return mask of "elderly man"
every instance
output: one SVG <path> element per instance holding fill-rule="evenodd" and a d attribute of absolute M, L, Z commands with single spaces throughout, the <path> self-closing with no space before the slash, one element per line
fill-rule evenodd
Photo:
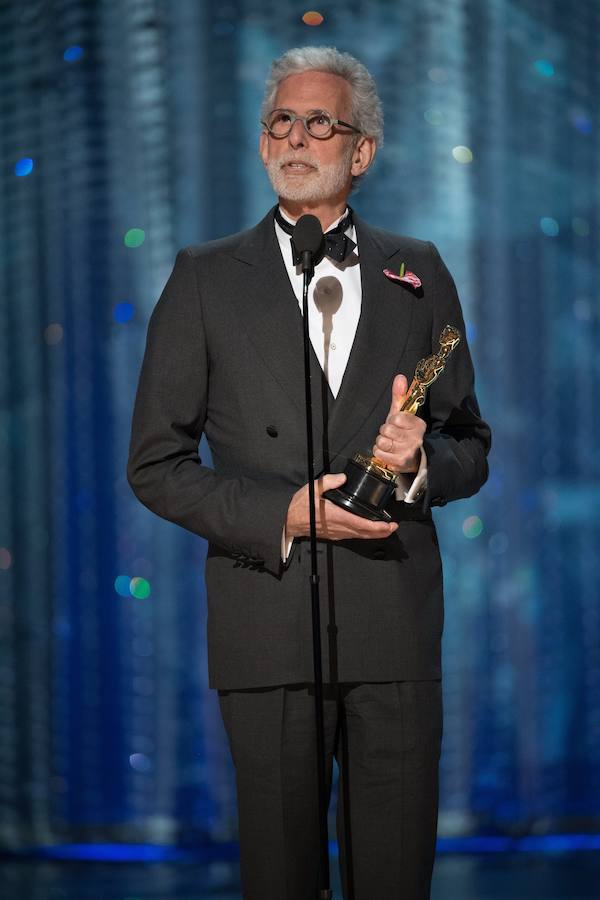
<path fill-rule="evenodd" d="M 137 497 L 155 513 L 207 539 L 208 654 L 210 685 L 217 689 L 237 776 L 242 884 L 245 900 L 306 900 L 317 896 L 319 862 L 310 591 L 310 557 L 301 310 L 302 275 L 290 236 L 294 222 L 307 211 L 318 217 L 328 238 L 326 254 L 316 266 L 310 294 L 311 375 L 317 454 L 315 480 L 323 655 L 326 768 L 330 780 L 334 755 L 341 771 L 337 821 L 343 894 L 356 900 L 423 900 L 429 896 L 437 824 L 438 770 L 442 725 L 440 648 L 443 614 L 441 562 L 430 508 L 475 493 L 486 480 L 490 434 L 476 403 L 470 354 L 463 339 L 417 417 L 400 409 L 417 361 L 433 352 L 444 324 L 465 328 L 453 280 L 433 244 L 367 226 L 346 204 L 352 187 L 368 170 L 382 137 L 382 111 L 373 80 L 361 62 L 334 49 L 306 47 L 289 51 L 273 64 L 263 107 L 260 153 L 279 202 L 254 229 L 211 243 L 183 248 L 151 317 L 133 419 L 128 476 Z M 370 449 L 400 476 L 389 523 L 367 520 L 329 502 L 322 493 L 343 483 L 345 460 L 358 449 Z M 402 264 L 421 280 L 421 288 L 387 277 L 383 269 L 398 272 Z M 202 464 L 197 449 L 203 431 L 211 448 L 214 470 Z"/>

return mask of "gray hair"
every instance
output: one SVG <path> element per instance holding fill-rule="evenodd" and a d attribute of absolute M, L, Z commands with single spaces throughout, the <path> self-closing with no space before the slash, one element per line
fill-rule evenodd
<path fill-rule="evenodd" d="M 264 97 L 261 109 L 261 119 L 264 120 L 272 109 L 279 86 L 284 79 L 291 75 L 311 71 L 318 71 L 340 76 L 347 81 L 351 89 L 351 107 L 352 123 L 363 134 L 374 138 L 378 147 L 383 146 L 383 112 L 374 79 L 364 65 L 349 53 L 339 51 L 334 47 L 307 46 L 290 49 L 273 62 L 266 84 Z M 362 176 L 353 178 L 353 186 L 360 182 Z"/>

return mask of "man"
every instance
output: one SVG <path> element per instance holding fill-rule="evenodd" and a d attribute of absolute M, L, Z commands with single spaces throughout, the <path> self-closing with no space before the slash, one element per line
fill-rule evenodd
<path fill-rule="evenodd" d="M 437 821 L 438 771 L 442 724 L 440 650 L 443 613 L 441 562 L 430 507 L 475 493 L 486 480 L 490 436 L 474 396 L 472 363 L 464 336 L 417 417 L 399 410 L 417 361 L 436 350 L 443 325 L 465 329 L 454 283 L 433 244 L 381 231 L 348 214 L 350 187 L 368 171 L 382 135 L 382 112 L 371 75 L 356 59 L 330 48 L 299 48 L 275 61 L 265 95 L 260 153 L 280 203 L 253 230 L 182 251 L 151 318 L 133 419 L 128 476 L 137 497 L 154 512 L 207 539 L 208 650 L 210 685 L 217 690 L 236 768 L 242 881 L 245 900 L 305 900 L 318 896 L 318 833 L 310 593 L 309 527 L 301 311 L 302 276 L 287 233 L 303 213 L 317 215 L 325 231 L 342 222 L 328 255 L 315 268 L 309 313 L 316 458 L 316 507 L 321 603 L 327 772 L 330 779 L 334 754 L 340 767 L 338 835 L 345 898 L 422 900 L 429 897 Z M 371 449 L 401 476 L 390 523 L 372 522 L 331 504 L 322 493 L 343 483 L 345 460 L 358 449 Z M 398 272 L 402 263 L 422 281 L 420 291 L 388 278 L 383 269 Z M 215 470 L 202 466 L 197 449 L 203 431 L 211 448 Z"/>

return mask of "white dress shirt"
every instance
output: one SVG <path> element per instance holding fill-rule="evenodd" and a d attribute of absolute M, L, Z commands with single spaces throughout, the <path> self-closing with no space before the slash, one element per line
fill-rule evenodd
<path fill-rule="evenodd" d="M 309 333 L 312 346 L 334 397 L 338 394 L 354 340 L 360 316 L 362 296 L 359 255 L 359 246 L 341 263 L 325 257 L 315 266 L 314 275 L 309 287 L 308 305 L 309 315 Z M 290 237 L 275 220 L 275 230 L 288 276 L 302 312 L 303 273 L 300 265 L 294 265 Z M 427 484 L 427 462 L 425 453 L 422 449 L 419 469 L 415 476 L 397 475 L 396 499 L 413 504 Z M 293 539 L 286 539 L 284 526 L 282 538 L 282 562 L 286 561 Z M 355 227 L 351 225 L 344 233 L 357 244 Z M 347 213 L 347 208 L 343 215 L 330 224 L 327 230 L 335 227 Z M 281 216 L 291 224 L 295 224 L 280 208 Z"/>

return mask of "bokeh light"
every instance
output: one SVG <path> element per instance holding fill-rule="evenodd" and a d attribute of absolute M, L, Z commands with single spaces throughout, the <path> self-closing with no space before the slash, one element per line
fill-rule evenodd
<path fill-rule="evenodd" d="M 151 772 L 153 768 L 150 758 L 145 753 L 134 753 L 129 756 L 130 767 L 136 771 L 144 773 Z"/>
<path fill-rule="evenodd" d="M 141 599 L 145 599 L 150 595 L 151 591 L 150 583 L 142 577 L 136 576 L 131 579 L 129 587 L 129 591 L 134 598 Z"/>
<path fill-rule="evenodd" d="M 52 346 L 59 344 L 62 340 L 64 335 L 63 326 L 58 323 L 51 323 L 44 329 L 44 339 L 47 345 Z"/>
<path fill-rule="evenodd" d="M 133 318 L 134 312 L 134 306 L 130 302 L 124 301 L 119 303 L 114 307 L 113 314 L 114 320 L 119 323 L 127 323 Z"/>
<path fill-rule="evenodd" d="M 8 548 L 4 547 L 0 547 L 0 570 L 8 570 L 12 564 L 12 556 Z"/>
<path fill-rule="evenodd" d="M 540 228 L 543 233 L 547 236 L 551 236 L 553 237 L 559 235 L 559 225 L 556 219 L 549 217 L 542 217 L 540 220 Z"/>
<path fill-rule="evenodd" d="M 571 122 L 574 127 L 580 134 L 587 135 L 592 134 L 593 126 L 590 117 L 584 110 L 578 108 L 570 110 L 569 117 Z"/>
<path fill-rule="evenodd" d="M 120 575 L 116 577 L 114 584 L 117 594 L 123 597 L 130 597 L 130 584 L 131 580 L 129 576 L 125 575 Z"/>
<path fill-rule="evenodd" d="M 74 45 L 69 47 L 64 51 L 63 55 L 63 59 L 68 62 L 75 62 L 79 60 L 83 57 L 84 53 L 83 48 L 77 45 Z"/>
<path fill-rule="evenodd" d="M 15 166 L 14 170 L 16 175 L 20 177 L 26 176 L 30 174 L 33 170 L 34 166 L 34 159 L 27 157 L 18 160 Z"/>
<path fill-rule="evenodd" d="M 124 240 L 125 245 L 130 248 L 136 248 L 142 245 L 145 240 L 145 230 L 138 228 L 132 228 L 125 233 Z"/>
<path fill-rule="evenodd" d="M 462 528 L 464 535 L 470 539 L 478 537 L 483 532 L 483 524 L 481 519 L 477 515 L 473 515 L 466 518 L 463 523 Z"/>
<path fill-rule="evenodd" d="M 324 21 L 324 17 L 320 13 L 316 11 L 306 11 L 302 17 L 302 21 L 307 25 L 312 26 L 316 26 L 320 25 Z"/>
<path fill-rule="evenodd" d="M 452 147 L 452 155 L 456 161 L 465 165 L 473 161 L 473 154 L 469 147 L 465 147 L 463 144 L 459 144 L 458 147 Z"/>
<path fill-rule="evenodd" d="M 436 126 L 443 124 L 446 120 L 446 116 L 442 110 L 433 107 L 426 110 L 423 115 L 426 121 L 430 124 Z"/>
<path fill-rule="evenodd" d="M 452 153 L 453 156 L 456 161 L 462 164 L 468 164 L 472 162 L 473 158 L 473 154 L 469 147 L 462 145 L 458 145 L 453 148 Z"/>
<path fill-rule="evenodd" d="M 545 77 L 551 77 L 555 74 L 555 70 L 553 64 L 549 60 L 539 59 L 534 62 L 534 67 L 536 71 L 540 74 Z"/>

